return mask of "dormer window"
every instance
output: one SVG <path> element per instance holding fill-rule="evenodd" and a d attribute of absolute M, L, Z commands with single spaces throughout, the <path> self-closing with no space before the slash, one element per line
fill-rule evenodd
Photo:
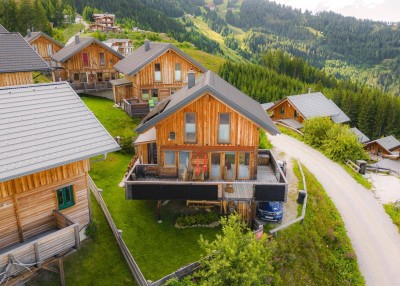
<path fill-rule="evenodd" d="M 180 81 L 182 80 L 181 69 L 181 64 L 179 63 L 175 63 L 175 81 Z"/>
<path fill-rule="evenodd" d="M 218 138 L 218 143 L 230 143 L 230 114 L 228 113 L 220 113 L 219 115 L 219 119 Z"/>
<path fill-rule="evenodd" d="M 155 66 L 155 81 L 157 82 L 161 82 L 161 65 L 160 63 L 156 63 Z"/>
<path fill-rule="evenodd" d="M 104 67 L 106 65 L 105 62 L 105 55 L 102 51 L 100 54 L 99 52 L 99 56 L 100 66 Z"/>
<path fill-rule="evenodd" d="M 284 107 L 280 107 L 280 114 L 284 114 L 285 112 Z"/>
<path fill-rule="evenodd" d="M 185 143 L 196 143 L 196 114 L 193 112 L 189 112 L 185 113 Z"/>

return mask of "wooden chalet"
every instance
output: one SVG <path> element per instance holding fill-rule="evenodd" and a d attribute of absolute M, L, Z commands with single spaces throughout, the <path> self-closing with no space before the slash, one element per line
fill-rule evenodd
<path fill-rule="evenodd" d="M 112 38 L 114 39 L 109 39 L 103 42 L 103 43 L 117 51 L 123 55 L 126 56 L 130 55 L 133 51 L 134 50 L 133 41 L 130 39 L 118 39 Z"/>
<path fill-rule="evenodd" d="M 114 50 L 100 41 L 92 37 L 82 38 L 75 36 L 75 41 L 62 49 L 52 56 L 52 59 L 60 65 L 60 68 L 53 71 L 53 81 L 66 81 L 70 82 L 72 87 L 78 92 L 83 92 L 87 90 L 103 90 L 112 87 L 109 83 L 111 80 L 119 78 L 119 73 L 114 69 L 114 65 L 122 59 L 123 59 L 123 55 Z"/>
<path fill-rule="evenodd" d="M 29 29 L 27 35 L 25 39 L 32 47 L 43 59 L 50 67 L 55 68 L 59 66 L 59 63 L 57 63 L 51 58 L 53 55 L 64 47 L 64 45 L 42 32 L 31 32 Z"/>
<path fill-rule="evenodd" d="M 9 281 L 11 286 L 17 275 L 28 269 L 33 272 L 72 249 L 79 247 L 81 235 L 91 219 L 91 211 L 88 184 L 89 158 L 118 150 L 119 146 L 66 82 L 56 83 L 14 86 L 0 89 L 0 282 Z"/>
<path fill-rule="evenodd" d="M 303 121 L 315 117 L 329 117 L 334 123 L 342 123 L 349 122 L 350 118 L 331 100 L 326 98 L 321 92 L 311 93 L 291 96 L 288 96 L 284 99 L 269 107 L 267 111 L 273 121 L 278 121 L 295 129 L 301 129 Z"/>
<path fill-rule="evenodd" d="M 8 86 L 24 84 L 33 84 L 33 71 L 49 72 L 51 69 L 37 53 L 32 48 L 19 33 L 9 33 L 4 28 L 0 30 L 0 86 Z"/>
<path fill-rule="evenodd" d="M 119 26 L 115 26 L 115 15 L 113 14 L 104 13 L 102 14 L 93 14 L 94 23 L 89 25 L 89 29 L 90 31 L 94 31 L 99 30 L 99 31 L 108 32 L 110 31 L 114 33 L 117 33 L 121 31 L 121 27 Z"/>
<path fill-rule="evenodd" d="M 255 201 L 286 201 L 287 182 L 272 153 L 268 150 L 258 150 L 260 129 L 274 135 L 280 132 L 258 103 L 234 87 L 211 71 L 207 71 L 195 82 L 195 72 L 190 72 L 188 76 L 188 85 L 161 102 L 143 120 L 136 130 L 140 135 L 135 141 L 139 160 L 130 173 L 125 183 L 126 199 L 143 200 L 169 200 L 208 201 L 212 203 L 243 202 L 248 211 Z"/>
<path fill-rule="evenodd" d="M 371 141 L 365 144 L 364 148 L 370 152 L 372 154 L 378 156 L 386 156 L 390 157 L 391 156 L 400 157 L 400 141 L 393 136 L 391 135 L 386 137 L 380 138 L 376 140 Z"/>
<path fill-rule="evenodd" d="M 149 111 L 149 99 L 156 103 L 168 97 L 183 86 L 187 85 L 187 73 L 192 69 L 198 77 L 207 70 L 206 68 L 173 45 L 169 43 L 165 43 L 151 42 L 146 40 L 144 44 L 130 55 L 115 65 L 115 69 L 125 75 L 123 79 L 112 81 L 114 94 L 114 102 L 120 105 L 132 116 L 145 116 Z"/>

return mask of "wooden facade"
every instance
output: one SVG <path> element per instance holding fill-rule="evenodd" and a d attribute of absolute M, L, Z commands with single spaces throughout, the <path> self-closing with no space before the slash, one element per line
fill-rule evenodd
<path fill-rule="evenodd" d="M 378 142 L 373 141 L 371 142 L 366 144 L 364 148 L 373 155 L 382 156 L 392 155 L 397 153 L 398 155 L 400 152 L 400 147 L 390 150 L 388 150 L 380 145 Z"/>
<path fill-rule="evenodd" d="M 299 122 L 299 123 L 303 123 L 304 119 L 303 115 L 293 106 L 288 99 L 285 99 L 279 103 L 268 110 L 268 113 L 273 120 L 288 119 L 293 119 Z"/>
<path fill-rule="evenodd" d="M 86 83 L 90 84 L 99 83 L 104 83 L 119 77 L 119 73 L 114 68 L 114 64 L 118 62 L 120 58 L 108 50 L 94 42 L 77 53 L 61 64 L 62 69 L 53 72 L 53 81 L 68 81 L 74 84 L 81 84 Z"/>
<path fill-rule="evenodd" d="M 0 87 L 3 86 L 23 85 L 24 84 L 33 84 L 33 72 L 29 71 L 31 72 L 24 72 L 4 73 L 0 73 Z"/>
<path fill-rule="evenodd" d="M 60 65 L 54 61 L 52 60 L 51 56 L 63 48 L 63 46 L 59 45 L 57 42 L 49 40 L 49 39 L 42 35 L 40 35 L 40 36 L 33 40 L 28 43 L 32 46 L 32 47 L 43 59 L 50 67 L 59 67 Z"/>
<path fill-rule="evenodd" d="M 88 192 L 88 182 L 89 160 L 83 160 L 81 161 L 72 163 L 0 183 L 0 250 L 5 247 L 21 242 L 23 242 L 32 237 L 53 229 L 57 228 L 57 220 L 54 219 L 54 212 L 59 208 L 56 190 L 72 185 L 73 200 L 74 204 L 67 208 L 60 210 L 60 212 L 73 222 L 79 225 L 80 230 L 90 222 L 90 206 Z"/>
<path fill-rule="evenodd" d="M 147 102 L 148 99 L 154 97 L 156 101 L 160 101 L 166 98 L 187 84 L 187 74 L 191 69 L 195 72 L 197 76 L 205 72 L 185 58 L 178 54 L 174 50 L 170 49 L 149 63 L 134 75 L 132 76 L 125 75 L 125 78 L 132 83 L 131 90 L 128 90 L 126 86 L 114 86 L 114 102 L 121 104 L 122 99 L 136 98 L 139 104 L 141 102 Z"/>
<path fill-rule="evenodd" d="M 180 110 L 161 121 L 155 126 L 156 130 L 156 145 L 150 143 L 138 145 L 139 153 L 144 163 L 153 163 L 156 161 L 162 173 L 169 175 L 182 176 L 182 166 L 186 164 L 191 169 L 195 170 L 199 165 L 202 169 L 206 163 L 211 177 L 215 179 L 255 179 L 257 168 L 257 157 L 259 137 L 259 127 L 251 121 L 211 95 L 207 93 Z M 218 142 L 219 122 L 219 114 L 229 114 L 230 118 L 230 143 L 222 143 Z M 185 117 L 187 113 L 191 113 L 195 114 L 195 143 L 185 143 Z M 166 152 L 174 152 L 175 160 L 175 165 L 168 165 L 165 159 Z M 227 160 L 232 168 L 229 175 L 226 174 Z M 171 133 L 174 133 L 174 139 L 171 139 Z M 247 174 L 243 173 L 245 169 L 249 170 Z M 158 158 L 153 158 L 156 153 Z"/>

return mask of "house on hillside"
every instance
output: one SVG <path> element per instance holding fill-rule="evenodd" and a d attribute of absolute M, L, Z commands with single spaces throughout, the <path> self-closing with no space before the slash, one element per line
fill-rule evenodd
<path fill-rule="evenodd" d="M 50 72 L 51 69 L 37 53 L 32 48 L 19 33 L 0 32 L 0 86 L 8 86 L 24 84 L 33 84 L 33 71 Z"/>
<path fill-rule="evenodd" d="M 53 81 L 66 81 L 70 82 L 72 87 L 78 92 L 83 92 L 86 90 L 103 90 L 111 87 L 109 81 L 119 78 L 119 73 L 114 69 L 114 65 L 122 59 L 125 58 L 121 54 L 93 37 L 81 38 L 77 35 L 74 42 L 66 46 L 52 56 L 52 60 L 56 61 L 61 67 L 53 71 Z"/>
<path fill-rule="evenodd" d="M 93 14 L 94 23 L 89 25 L 89 30 L 94 32 L 95 31 L 99 31 L 108 32 L 110 31 L 114 33 L 117 33 L 121 31 L 121 27 L 119 26 L 114 26 L 115 22 L 115 15 L 113 14 L 103 13 L 101 14 Z"/>
<path fill-rule="evenodd" d="M 118 39 L 112 38 L 114 39 L 109 39 L 103 42 L 103 43 L 112 48 L 120 53 L 125 56 L 127 56 L 132 53 L 134 49 L 133 42 L 131 39 Z"/>
<path fill-rule="evenodd" d="M 85 227 L 91 221 L 91 210 L 88 184 L 90 164 L 89 159 L 94 156 L 103 155 L 118 150 L 119 146 L 66 82 L 58 83 L 13 86 L 0 88 L 0 245 L 0 281 L 7 281 L 11 286 L 19 279 L 17 275 L 28 269 L 33 272 L 67 253 L 73 248 L 78 248 Z"/>
<path fill-rule="evenodd" d="M 287 182 L 283 173 L 270 150 L 259 150 L 259 133 L 266 131 L 273 135 L 280 133 L 277 128 L 258 103 L 212 72 L 207 71 L 195 81 L 195 72 L 188 72 L 188 85 L 162 101 L 145 117 L 136 130 L 140 134 L 134 142 L 139 160 L 131 170 L 125 182 L 126 198 L 136 200 L 185 200 L 189 203 L 218 204 L 225 210 L 227 203 L 234 205 L 249 219 L 254 218 L 255 201 L 286 201 Z"/>
<path fill-rule="evenodd" d="M 267 111 L 273 120 L 277 121 L 296 129 L 301 129 L 303 121 L 315 117 L 329 117 L 334 123 L 345 123 L 350 121 L 350 119 L 332 100 L 328 99 L 320 92 L 310 93 L 291 96 L 287 96 L 286 98 L 279 101 L 267 109 Z"/>
<path fill-rule="evenodd" d="M 360 143 L 364 144 L 370 141 L 370 138 L 368 137 L 358 129 L 355 127 L 351 128 L 349 130 L 356 135 Z"/>
<path fill-rule="evenodd" d="M 31 32 L 29 29 L 27 35 L 25 39 L 32 47 L 43 59 L 50 67 L 54 68 L 60 65 L 51 59 L 53 55 L 64 47 L 64 45 L 46 34 L 42 32 Z"/>
<path fill-rule="evenodd" d="M 186 74 L 191 70 L 198 76 L 205 72 L 206 68 L 173 45 L 169 43 L 165 43 L 151 42 L 146 40 L 144 44 L 123 60 L 115 65 L 115 69 L 125 75 L 125 78 L 116 81 L 112 81 L 114 94 L 114 102 L 120 105 L 124 104 L 123 108 L 132 116 L 145 116 L 149 111 L 149 100 L 157 102 L 166 98 L 187 84 Z"/>
<path fill-rule="evenodd" d="M 400 141 L 393 136 L 391 135 L 386 137 L 380 138 L 376 140 L 371 141 L 365 144 L 364 148 L 370 152 L 371 154 L 379 156 L 392 156 L 399 157 L 400 151 Z"/>

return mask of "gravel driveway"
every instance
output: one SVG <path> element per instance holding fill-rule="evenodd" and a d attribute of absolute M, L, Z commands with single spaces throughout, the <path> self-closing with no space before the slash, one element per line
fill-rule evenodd
<path fill-rule="evenodd" d="M 275 136 L 269 136 L 270 140 L 277 149 L 294 158 L 298 159 L 313 173 L 329 195 L 343 218 L 347 232 L 357 256 L 359 266 L 367 285 L 382 285 L 395 286 L 400 285 L 400 235 L 389 217 L 385 212 L 382 206 L 375 198 L 372 192 L 367 190 L 356 182 L 343 170 L 341 166 L 333 162 L 317 151 L 302 143 L 286 135 L 283 134 Z"/>

